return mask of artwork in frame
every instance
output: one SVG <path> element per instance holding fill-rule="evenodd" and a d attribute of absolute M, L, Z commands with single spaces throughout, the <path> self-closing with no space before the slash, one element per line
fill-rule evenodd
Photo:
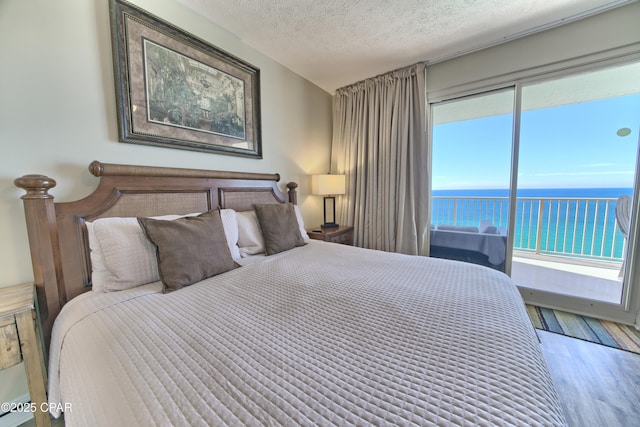
<path fill-rule="evenodd" d="M 110 0 L 111 25 L 119 133 L 119 140 L 123 142 L 252 157 L 262 159 L 260 108 L 260 73 L 259 69 L 224 51 L 123 0 Z"/>

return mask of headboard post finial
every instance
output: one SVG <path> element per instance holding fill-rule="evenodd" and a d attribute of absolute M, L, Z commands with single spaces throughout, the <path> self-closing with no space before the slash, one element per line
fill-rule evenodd
<path fill-rule="evenodd" d="M 56 186 L 56 181 L 44 175 L 31 174 L 29 175 L 25 175 L 13 181 L 16 186 L 25 190 L 27 193 L 20 198 L 24 199 L 43 199 L 54 198 L 48 192 L 49 189 Z"/>
<path fill-rule="evenodd" d="M 96 177 L 99 177 L 103 175 L 104 168 L 102 163 L 96 160 L 94 160 L 89 166 L 88 168 L 91 174 Z"/>
<path fill-rule="evenodd" d="M 22 196 L 27 226 L 29 245 L 31 249 L 32 265 L 40 312 L 43 325 L 43 332 L 46 344 L 48 348 L 52 324 L 65 301 L 66 297 L 61 269 L 55 267 L 61 265 L 57 222 L 54 201 L 54 197 L 48 193 L 49 189 L 55 187 L 56 181 L 43 175 L 26 175 L 14 180 L 15 185 L 25 190 L 26 194 Z"/>
<path fill-rule="evenodd" d="M 297 205 L 297 190 L 298 184 L 294 182 L 290 182 L 286 184 L 288 191 L 289 202 L 295 205 Z"/>

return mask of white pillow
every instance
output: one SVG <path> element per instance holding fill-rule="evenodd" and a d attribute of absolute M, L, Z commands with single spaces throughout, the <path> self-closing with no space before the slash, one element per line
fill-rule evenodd
<path fill-rule="evenodd" d="M 92 270 L 92 290 L 97 291 L 115 291 L 127 289 L 148 283 L 160 280 L 157 263 L 155 246 L 148 240 L 135 217 L 122 218 L 121 217 L 98 219 L 92 223 L 86 222 L 88 232 Z M 237 224 L 235 220 L 235 212 L 227 210 L 221 210 L 221 217 L 225 226 L 225 236 L 233 259 L 241 259 L 237 243 Z M 199 212 L 186 215 L 166 215 L 151 218 L 163 220 L 172 220 L 188 216 L 197 216 Z"/>
<path fill-rule="evenodd" d="M 92 281 L 94 290 L 114 291 L 127 289 L 159 280 L 159 276 L 154 245 L 146 238 L 135 217 L 125 218 L 101 218 L 92 223 L 93 233 L 89 233 L 92 265 Z M 91 241 L 93 236 L 96 241 Z"/>
<path fill-rule="evenodd" d="M 299 207 L 296 205 L 294 205 L 294 209 L 298 223 L 301 235 L 306 243 L 309 239 L 309 237 L 306 231 L 301 213 Z"/>
<path fill-rule="evenodd" d="M 232 209 L 221 209 L 220 213 L 224 229 L 226 238 L 232 258 L 235 260 L 241 259 L 240 251 L 238 245 L 239 234 L 239 230 L 237 218 L 237 213 Z"/>
<path fill-rule="evenodd" d="M 257 254 L 264 252 L 264 241 L 257 216 L 255 211 L 243 211 L 241 212 L 236 212 L 238 227 L 238 244 L 241 256 L 244 257 Z"/>
<path fill-rule="evenodd" d="M 98 244 L 92 222 L 87 221 L 86 224 L 89 242 L 92 273 L 91 272 L 92 289 L 93 291 L 100 292 L 104 291 L 104 284 L 110 280 L 111 276 L 106 267 L 103 254 L 99 244 Z"/>
<path fill-rule="evenodd" d="M 264 241 L 258 219 L 255 211 L 236 212 L 238 228 L 238 244 L 240 253 L 242 257 L 259 254 L 264 252 Z M 299 230 L 305 242 L 309 241 L 309 237 L 304 227 L 304 223 L 298 206 L 294 204 L 294 209 L 298 223 Z"/>

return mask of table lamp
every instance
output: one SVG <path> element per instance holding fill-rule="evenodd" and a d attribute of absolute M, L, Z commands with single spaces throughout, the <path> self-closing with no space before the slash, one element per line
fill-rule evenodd
<path fill-rule="evenodd" d="M 334 195 L 338 195 L 345 194 L 345 184 L 346 180 L 345 175 L 336 175 L 326 174 L 324 175 L 312 175 L 311 180 L 312 194 L 325 196 L 324 199 L 324 223 L 321 228 L 335 228 L 339 226 L 335 221 L 335 199 Z"/>

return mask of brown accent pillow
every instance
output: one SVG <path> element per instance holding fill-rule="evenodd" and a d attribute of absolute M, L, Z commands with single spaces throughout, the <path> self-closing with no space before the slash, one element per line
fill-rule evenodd
<path fill-rule="evenodd" d="M 306 244 L 301 234 L 294 208 L 292 204 L 287 203 L 283 204 L 275 204 L 253 205 L 262 231 L 265 244 L 265 255 L 271 255 L 291 249 L 298 246 L 302 246 Z"/>
<path fill-rule="evenodd" d="M 157 220 L 149 218 L 137 218 L 147 237 L 156 247 L 156 254 L 160 278 L 164 287 L 163 291 L 168 292 L 179 289 L 204 279 L 233 269 L 236 265 L 231 256 L 227 243 L 219 210 L 207 212 L 198 216 L 181 218 L 171 221 Z"/>

